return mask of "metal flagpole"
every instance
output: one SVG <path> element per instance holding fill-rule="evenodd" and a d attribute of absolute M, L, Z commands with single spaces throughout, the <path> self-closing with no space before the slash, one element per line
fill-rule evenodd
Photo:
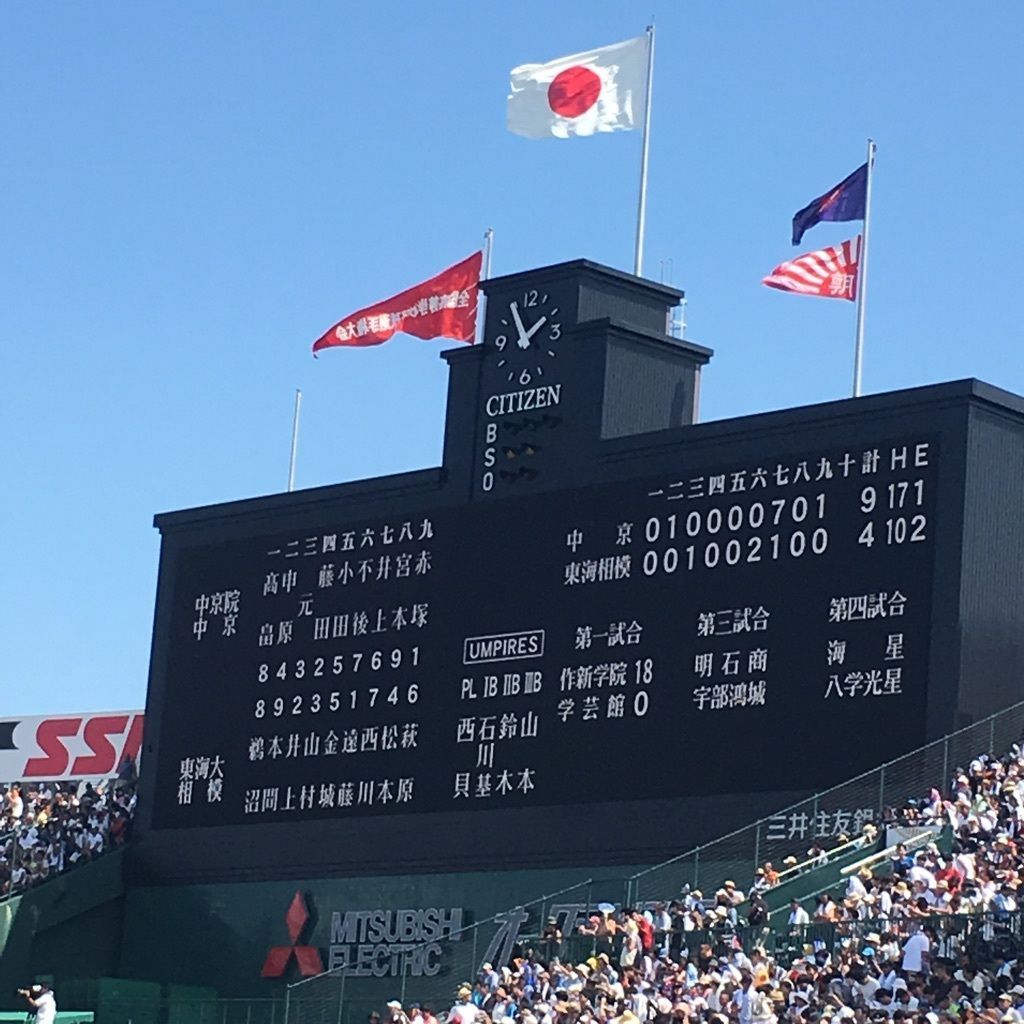
<path fill-rule="evenodd" d="M 640 179 L 634 265 L 634 275 L 642 276 L 643 251 L 646 207 L 649 143 L 653 78 L 655 32 L 653 23 L 646 28 L 649 49 L 642 144 Z"/>
<path fill-rule="evenodd" d="M 869 230 L 872 192 L 873 165 L 877 147 L 872 138 L 867 141 L 867 161 L 864 216 L 860 256 L 859 256 L 855 354 L 853 382 L 853 397 L 861 397 L 864 325 L 867 284 Z"/>
<path fill-rule="evenodd" d="M 302 394 L 300 389 L 296 388 L 291 443 L 287 490 L 290 492 L 294 490 L 294 483 L 297 452 L 298 436 Z"/>
<path fill-rule="evenodd" d="M 484 238 L 484 250 L 483 275 L 485 279 L 490 279 L 492 270 L 492 255 L 494 232 L 493 228 L 489 228 L 485 231 Z"/>
<path fill-rule="evenodd" d="M 487 228 L 484 234 L 484 241 L 482 275 L 482 279 L 489 279 L 491 275 L 493 242 L 494 232 L 493 228 Z M 476 327 L 474 344 L 479 344 L 483 341 L 485 301 L 483 293 L 478 291 Z"/>

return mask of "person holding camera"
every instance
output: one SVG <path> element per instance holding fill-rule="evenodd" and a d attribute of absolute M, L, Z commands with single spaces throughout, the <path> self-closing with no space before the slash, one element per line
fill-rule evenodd
<path fill-rule="evenodd" d="M 19 989 L 17 993 L 25 998 L 30 1008 L 29 1019 L 36 1024 L 54 1024 L 57 1010 L 54 996 L 52 991 L 46 984 L 36 984 L 27 989 Z"/>

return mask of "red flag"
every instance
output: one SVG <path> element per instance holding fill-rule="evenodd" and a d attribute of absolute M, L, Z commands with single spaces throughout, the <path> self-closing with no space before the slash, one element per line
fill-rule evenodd
<path fill-rule="evenodd" d="M 443 337 L 472 344 L 475 339 L 477 293 L 483 254 L 478 251 L 466 259 L 450 267 L 426 281 L 381 302 L 353 313 L 338 322 L 313 344 L 313 354 L 324 348 L 336 346 L 370 346 L 385 342 L 397 332 L 402 332 L 424 339 Z"/>
<path fill-rule="evenodd" d="M 838 245 L 803 255 L 779 265 L 761 283 L 782 290 L 817 296 L 855 300 L 857 291 L 859 258 L 861 239 L 859 235 L 854 239 L 845 241 Z"/>

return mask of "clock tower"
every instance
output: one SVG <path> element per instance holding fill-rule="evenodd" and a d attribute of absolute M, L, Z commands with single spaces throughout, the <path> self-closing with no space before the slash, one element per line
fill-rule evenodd
<path fill-rule="evenodd" d="M 712 355 L 709 349 L 671 337 L 665 331 L 670 312 L 683 296 L 681 291 L 584 260 L 577 260 L 480 282 L 487 299 L 483 344 L 442 353 L 450 368 L 444 463 L 450 482 L 464 480 L 473 500 L 521 495 L 594 478 L 593 463 L 604 439 L 691 424 L 696 420 L 701 368 Z"/>

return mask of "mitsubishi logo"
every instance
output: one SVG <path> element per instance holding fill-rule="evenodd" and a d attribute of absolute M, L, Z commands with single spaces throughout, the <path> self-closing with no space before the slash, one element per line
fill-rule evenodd
<path fill-rule="evenodd" d="M 310 915 L 301 892 L 297 891 L 285 915 L 285 921 L 291 945 L 273 947 L 269 950 L 261 972 L 263 978 L 273 978 L 280 977 L 285 973 L 293 953 L 301 976 L 308 977 L 323 973 L 323 966 L 319 952 L 315 947 L 297 944 L 301 935 L 309 920 Z"/>

